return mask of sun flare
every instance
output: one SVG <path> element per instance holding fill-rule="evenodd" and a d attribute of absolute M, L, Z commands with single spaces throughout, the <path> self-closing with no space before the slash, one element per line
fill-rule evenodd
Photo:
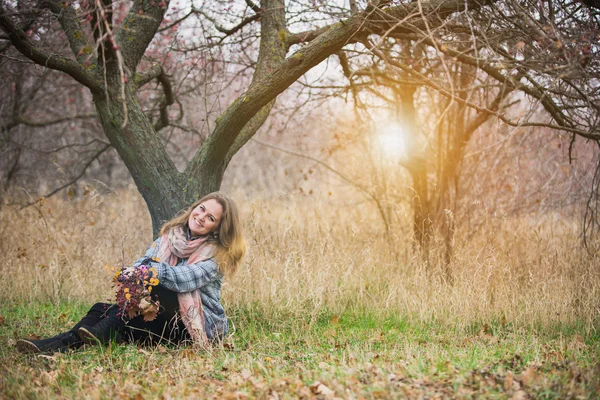
<path fill-rule="evenodd" d="M 408 157 L 409 151 L 409 138 L 404 128 L 399 123 L 389 123 L 378 129 L 377 136 L 381 150 L 386 157 L 393 159 L 400 159 Z"/>

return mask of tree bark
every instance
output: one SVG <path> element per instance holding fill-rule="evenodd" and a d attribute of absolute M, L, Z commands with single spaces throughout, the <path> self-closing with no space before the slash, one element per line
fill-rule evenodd
<path fill-rule="evenodd" d="M 183 195 L 183 180 L 165 150 L 164 145 L 153 128 L 148 118 L 141 108 L 135 92 L 135 88 L 130 85 L 126 85 L 125 92 L 125 100 L 121 99 L 119 82 L 111 82 L 106 93 L 95 93 L 93 97 L 98 116 L 104 131 L 111 144 L 116 150 L 123 161 L 128 168 L 137 187 L 148 207 L 152 221 L 155 236 L 163 222 L 171 218 L 185 206 L 186 199 Z"/>

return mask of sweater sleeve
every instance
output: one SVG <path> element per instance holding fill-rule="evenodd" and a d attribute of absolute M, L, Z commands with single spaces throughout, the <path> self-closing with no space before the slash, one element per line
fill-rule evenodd
<path fill-rule="evenodd" d="M 143 264 L 148 264 L 149 261 L 156 258 L 158 254 L 159 249 L 161 240 L 160 236 L 159 238 L 155 240 L 147 250 L 144 256 L 143 256 L 137 260 L 132 264 L 133 267 L 137 267 Z"/>
<path fill-rule="evenodd" d="M 212 259 L 191 264 L 173 267 L 163 262 L 158 262 L 154 261 L 150 263 L 152 267 L 156 269 L 157 273 L 157 277 L 160 285 L 172 291 L 179 292 L 189 292 L 200 288 L 217 278 L 220 274 L 217 263 Z"/>

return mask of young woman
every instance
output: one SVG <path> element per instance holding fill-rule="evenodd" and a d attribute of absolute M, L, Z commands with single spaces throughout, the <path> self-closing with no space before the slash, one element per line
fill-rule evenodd
<path fill-rule="evenodd" d="M 51 353 L 79 347 L 84 343 L 108 343 L 113 336 L 121 340 L 151 342 L 164 341 L 174 343 L 190 340 L 203 346 L 226 335 L 228 331 L 227 319 L 220 301 L 220 290 L 223 278 L 234 275 L 245 253 L 246 247 L 241 230 L 241 224 L 237 206 L 231 199 L 216 191 L 204 197 L 174 218 L 163 225 L 159 237 L 149 248 L 144 256 L 135 262 L 131 268 L 146 265 L 154 269 L 159 283 L 151 293 L 159 299 L 161 311 L 153 321 L 145 321 L 143 317 L 125 318 L 115 304 L 96 303 L 82 320 L 69 331 L 47 339 L 37 340 L 20 339 L 16 344 L 20 351 L 31 353 Z"/>

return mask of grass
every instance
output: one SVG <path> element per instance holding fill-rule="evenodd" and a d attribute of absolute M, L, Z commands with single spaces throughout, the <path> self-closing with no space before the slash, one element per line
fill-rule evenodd
<path fill-rule="evenodd" d="M 442 269 L 436 265 L 436 242 L 429 266 L 416 254 L 410 239 L 410 216 L 399 213 L 390 238 L 385 236 L 374 209 L 298 199 L 240 200 L 250 250 L 243 268 L 223 288 L 223 301 L 235 329 L 225 345 L 202 354 L 189 347 L 114 345 L 107 347 L 88 347 L 76 352 L 45 356 L 17 354 L 14 339 L 34 335 L 49 336 L 70 328 L 96 302 L 112 298 L 110 274 L 104 267 L 132 262 L 151 241 L 149 219 L 138 195 L 127 191 L 103 196 L 92 191 L 87 197 L 69 200 L 51 199 L 29 209 L 0 208 L 0 241 L 5 259 L 0 268 L 6 289 L 0 293 L 0 398 L 272 398 L 590 398 L 600 398 L 600 282 L 599 257 L 581 250 L 576 221 L 558 216 L 508 219 L 475 210 L 483 220 L 476 232 L 459 225 L 454 242 L 453 285 L 444 284 Z"/>
<path fill-rule="evenodd" d="M 49 335 L 70 328 L 87 309 L 79 302 L 56 304 L 3 304 L 0 313 L 5 319 L 0 327 L 3 344 L 0 354 L 1 395 L 8 398 L 86 397 L 91 398 L 176 398 L 197 397 L 240 398 L 249 397 L 310 398 L 329 389 L 341 398 L 456 397 L 460 398 L 530 396 L 536 398 L 596 398 L 600 393 L 600 337 L 596 334 L 582 337 L 580 326 L 563 326 L 517 329 L 510 325 L 478 323 L 462 328 L 434 321 L 416 321 L 401 315 L 374 315 L 362 312 L 339 315 L 323 311 L 312 326 L 305 321 L 273 320 L 256 308 L 235 309 L 230 315 L 237 327 L 226 347 L 217 347 L 207 353 L 199 353 L 188 347 L 143 347 L 113 344 L 107 347 L 87 347 L 80 351 L 48 356 L 22 355 L 6 342 L 12 338 L 36 334 Z"/>

